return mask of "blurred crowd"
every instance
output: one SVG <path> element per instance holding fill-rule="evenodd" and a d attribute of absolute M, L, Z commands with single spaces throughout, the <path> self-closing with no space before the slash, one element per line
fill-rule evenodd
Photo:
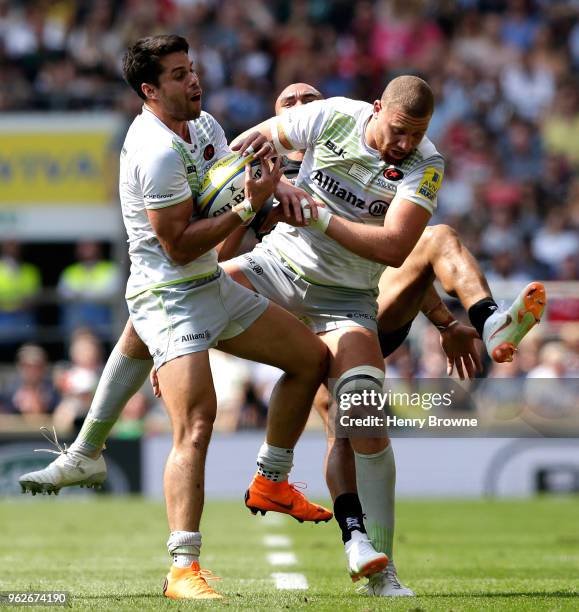
<path fill-rule="evenodd" d="M 204 107 L 217 118 L 230 138 L 272 114 L 275 95 L 290 82 L 305 81 L 317 87 L 327 97 L 341 95 L 371 101 L 378 97 L 389 79 L 404 72 L 424 76 L 436 94 L 436 109 L 428 134 L 447 159 L 446 173 L 434 221 L 452 225 L 485 268 L 490 282 L 540 280 L 579 281 L 579 0 L 171 0 L 0 0 L 0 113 L 28 111 L 118 110 L 131 118 L 139 109 L 139 101 L 121 80 L 120 59 L 126 45 L 144 35 L 172 32 L 188 38 L 204 90 Z M 77 267 L 62 273 L 56 289 L 62 301 L 62 332 L 72 339 L 78 326 L 88 325 L 97 339 L 110 325 L 111 312 L 102 303 L 120 291 L 119 270 L 92 246 L 79 246 Z M 577 376 L 579 353 L 579 296 L 576 290 L 550 309 L 562 324 L 559 333 L 535 334 L 535 340 L 524 343 L 514 365 L 489 370 L 490 377 L 513 376 Z M 231 407 L 229 429 L 263 424 L 271 380 L 256 369 L 228 362 L 224 369 L 232 380 L 221 392 Z M 12 274 L 17 261 L 22 276 L 18 293 L 0 291 L 0 334 L 33 329 L 30 310 L 41 284 L 40 273 L 21 261 L 17 244 L 3 245 L 0 276 Z M 390 370 L 400 376 L 444 376 L 444 363 L 440 351 L 429 351 L 429 343 L 438 343 L 436 331 L 425 330 L 390 359 Z M 35 393 L 2 391 L 2 411 L 41 410 L 58 413 L 66 399 L 64 378 L 46 374 Z M 28 344 L 18 352 L 19 377 L 26 378 L 19 359 L 40 359 L 41 348 Z M 149 398 L 134 409 L 136 416 L 144 412 Z"/>
<path fill-rule="evenodd" d="M 371 101 L 378 97 L 387 81 L 399 73 L 416 73 L 427 79 L 436 93 L 437 108 L 428 134 L 447 157 L 447 170 L 436 219 L 453 225 L 488 269 L 491 278 L 579 280 L 579 180 L 579 2 L 575 0 L 333 0 L 150 0 L 0 0 L 0 112 L 118 109 L 130 115 L 138 111 L 138 100 L 121 81 L 120 58 L 126 45 L 141 36 L 165 32 L 181 33 L 190 41 L 204 89 L 204 107 L 218 118 L 230 138 L 273 113 L 273 98 L 287 83 L 306 80 L 328 96 L 342 95 Z"/>
<path fill-rule="evenodd" d="M 448 411 L 468 411 L 483 418 L 492 409 L 503 422 L 514 412 L 518 414 L 531 409 L 546 417 L 573 417 L 573 427 L 578 428 L 577 401 L 579 390 L 579 322 L 562 324 L 555 335 L 539 327 L 535 328 L 521 345 L 513 363 L 494 364 L 482 354 L 486 377 L 466 384 L 467 392 Z M 71 338 L 68 359 L 51 363 L 46 352 L 40 345 L 29 343 L 21 346 L 16 355 L 16 368 L 0 382 L 0 429 L 9 431 L 18 416 L 18 427 L 33 428 L 52 423 L 62 435 L 73 437 L 77 434 L 88 411 L 103 367 L 105 357 L 101 340 L 87 328 L 78 328 Z M 229 432 L 264 428 L 271 393 L 282 372 L 275 368 L 245 360 L 211 349 L 210 359 L 218 405 L 216 430 Z M 386 387 L 413 392 L 430 383 L 447 388 L 446 359 L 440 348 L 440 336 L 435 328 L 420 319 L 414 325 L 409 339 L 386 360 Z M 112 433 L 113 437 L 136 438 L 146 434 L 169 431 L 169 422 L 161 401 L 154 397 L 151 385 L 146 384 L 128 403 Z M 388 412 L 404 417 L 425 415 L 419 405 L 415 407 L 416 414 L 409 414 L 407 407 L 399 410 L 391 404 Z M 323 423 L 313 409 L 308 427 L 320 429 Z M 436 410 L 433 414 L 450 414 Z"/>
<path fill-rule="evenodd" d="M 87 327 L 79 327 L 71 336 L 67 359 L 52 362 L 47 352 L 40 344 L 24 343 L 16 352 L 14 368 L 8 368 L 0 378 L 0 431 L 18 430 L 53 425 L 64 436 L 73 437 L 78 433 L 89 410 L 106 358 L 102 340 Z M 210 355 L 219 409 L 216 426 L 217 430 L 232 431 L 261 428 L 265 426 L 270 395 L 282 372 L 275 368 L 235 358 L 212 349 Z M 161 400 L 154 397 L 151 385 L 147 383 L 129 401 L 112 433 L 113 437 L 136 438 L 144 434 L 171 430 Z"/>
<path fill-rule="evenodd" d="M 113 310 L 124 291 L 123 273 L 119 265 L 105 257 L 102 244 L 94 241 L 80 241 L 74 247 L 75 261 L 66 261 L 61 269 L 55 270 L 58 265 L 53 259 L 45 256 L 37 264 L 28 261 L 19 242 L 14 240 L 6 240 L 0 244 L 0 346 L 16 347 L 23 342 L 38 339 L 50 340 L 56 337 L 68 342 L 77 328 L 86 327 L 104 339 L 111 340 L 113 333 Z M 42 320 L 46 323 L 44 312 L 51 302 L 58 304 L 58 310 L 50 327 L 39 325 Z M 43 278 L 56 273 L 55 286 L 50 286 Z M 7 351 L 2 351 L 0 361 L 5 359 Z"/>

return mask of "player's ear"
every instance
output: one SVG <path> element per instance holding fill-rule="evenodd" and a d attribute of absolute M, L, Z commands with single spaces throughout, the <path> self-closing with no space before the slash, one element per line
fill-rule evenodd
<path fill-rule="evenodd" d="M 376 118 L 378 114 L 381 110 L 382 108 L 382 104 L 380 100 L 375 100 L 373 104 L 373 110 L 374 118 Z"/>
<path fill-rule="evenodd" d="M 157 99 L 156 88 L 146 83 L 142 83 L 141 86 L 141 90 L 148 100 L 149 99 L 155 100 Z"/>

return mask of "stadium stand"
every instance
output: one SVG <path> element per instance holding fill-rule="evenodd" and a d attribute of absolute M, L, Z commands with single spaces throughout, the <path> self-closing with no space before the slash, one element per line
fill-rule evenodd
<path fill-rule="evenodd" d="M 0 66 L 5 77 L 0 83 L 0 116 L 24 112 L 87 111 L 94 113 L 115 110 L 127 117 L 135 112 L 133 96 L 129 101 L 120 74 L 120 53 L 130 40 L 153 33 L 174 32 L 186 36 L 191 42 L 204 90 L 204 107 L 217 118 L 230 138 L 271 114 L 276 94 L 290 81 L 308 81 L 326 95 L 374 100 L 389 79 L 404 72 L 418 74 L 430 82 L 438 99 L 429 134 L 447 159 L 447 171 L 434 221 L 453 225 L 484 267 L 498 300 L 510 298 L 510 284 L 533 278 L 548 281 L 549 307 L 546 324 L 524 346 L 509 376 L 521 376 L 564 359 L 566 376 L 578 376 L 579 352 L 576 327 L 579 314 L 579 7 L 573 0 L 459 0 L 455 2 L 433 2 L 425 0 L 300 1 L 158 0 L 144 3 L 125 0 L 42 1 L 0 0 Z M 444 376 L 444 356 L 428 349 L 437 345 L 436 333 L 417 325 L 409 343 L 389 358 L 390 372 L 400 376 Z M 42 325 L 35 340 L 51 344 L 50 357 L 60 360 L 66 352 L 66 341 L 54 348 L 58 325 L 55 308 L 58 273 L 72 262 L 73 243 L 55 261 L 38 255 L 35 261 L 46 284 L 38 313 Z M 238 416 L 226 419 L 243 427 L 262 422 L 260 395 L 251 386 L 251 370 L 246 370 L 246 381 L 239 384 Z M 491 377 L 501 368 L 491 367 Z"/>

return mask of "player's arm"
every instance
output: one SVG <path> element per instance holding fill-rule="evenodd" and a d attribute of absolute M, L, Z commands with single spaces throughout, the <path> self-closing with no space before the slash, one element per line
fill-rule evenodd
<path fill-rule="evenodd" d="M 458 322 L 445 305 L 433 284 L 431 283 L 425 293 L 421 307 L 421 311 L 438 330 L 445 330 Z"/>
<path fill-rule="evenodd" d="M 400 267 L 415 246 L 423 232 L 430 218 L 430 212 L 414 203 L 404 199 L 393 200 L 387 213 L 382 227 L 370 226 L 350 221 L 328 213 L 326 209 L 321 209 L 322 215 L 318 224 L 328 220 L 328 224 L 325 230 L 326 234 L 347 249 L 360 256 L 375 262 L 394 267 Z"/>
<path fill-rule="evenodd" d="M 479 335 L 474 328 L 463 324 L 456 320 L 444 303 L 432 283 L 427 290 L 420 309 L 433 325 L 439 330 L 441 346 L 447 358 L 447 374 L 451 376 L 455 367 L 461 380 L 465 379 L 465 371 L 469 378 L 474 378 L 477 372 L 482 371 L 479 352 L 475 342 Z"/>
<path fill-rule="evenodd" d="M 189 198 L 181 203 L 169 207 L 147 211 L 150 222 L 163 248 L 169 257 L 178 265 L 184 265 L 196 259 L 206 252 L 215 247 L 237 228 L 242 224 L 242 218 L 235 212 L 231 211 L 212 219 L 202 219 L 190 222 L 193 211 L 193 199 Z"/>
<path fill-rule="evenodd" d="M 279 117 L 273 117 L 238 135 L 230 144 L 232 150 L 237 151 L 243 155 L 249 147 L 252 147 L 255 155 L 259 157 L 262 156 L 271 157 L 279 155 L 283 155 L 297 150 L 301 150 L 301 148 L 292 144 L 286 133 L 282 122 Z M 259 145 L 259 149 L 255 148 Z"/>
<path fill-rule="evenodd" d="M 277 117 L 273 117 L 243 132 L 230 142 L 230 147 L 233 151 L 237 151 L 243 155 L 249 146 L 253 147 L 254 155 L 258 157 L 267 155 L 268 156 L 275 155 L 272 140 L 272 123 L 277 121 Z"/>
<path fill-rule="evenodd" d="M 236 256 L 247 233 L 248 226 L 242 225 L 234 230 L 221 244 L 217 246 L 218 260 L 220 262 L 226 261 Z"/>
<path fill-rule="evenodd" d="M 282 155 L 300 149 L 291 144 L 278 117 L 272 117 L 236 137 L 230 144 L 231 149 L 239 152 L 243 155 L 248 151 L 256 157 L 262 157 L 269 158 Z M 311 218 L 317 221 L 318 215 L 317 207 L 321 204 L 303 189 L 293 185 L 289 180 L 282 176 L 274 194 L 281 207 L 276 213 L 284 215 L 278 219 L 288 223 L 300 226 L 304 224 L 303 208 L 305 204 L 309 210 Z"/>
<path fill-rule="evenodd" d="M 153 229 L 167 255 L 178 265 L 184 265 L 215 247 L 244 222 L 250 220 L 270 196 L 275 185 L 279 179 L 279 162 L 271 171 L 268 162 L 262 161 L 262 176 L 258 179 L 252 178 L 249 163 L 245 169 L 245 181 L 246 201 L 230 211 L 212 219 L 198 219 L 192 222 L 193 200 L 189 198 L 175 205 L 156 209 L 147 209 L 147 213 Z"/>
<path fill-rule="evenodd" d="M 319 220 L 311 225 L 327 234 L 347 249 L 360 256 L 375 262 L 399 268 L 415 246 L 436 207 L 437 193 L 441 185 L 444 169 L 443 159 L 439 156 L 427 159 L 418 167 L 406 176 L 397 188 L 397 192 L 388 209 L 382 227 L 371 226 L 346 220 L 333 215 L 326 209 L 319 209 Z"/>

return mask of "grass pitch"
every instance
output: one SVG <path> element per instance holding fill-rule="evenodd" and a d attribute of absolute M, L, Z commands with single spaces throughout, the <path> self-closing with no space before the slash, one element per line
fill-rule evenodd
<path fill-rule="evenodd" d="M 401 579 L 417 592 L 418 598 L 389 600 L 360 596 L 347 576 L 340 534 L 335 522 L 317 525 L 299 524 L 289 517 L 252 516 L 240 502 L 207 502 L 204 515 L 202 564 L 224 579 L 215 587 L 227 597 L 222 603 L 173 602 L 161 597 L 162 582 L 170 562 L 165 546 L 167 531 L 163 505 L 136 498 L 93 497 L 82 499 L 69 498 L 5 498 L 0 505 L 0 590 L 65 590 L 70 593 L 73 608 L 103 610 L 174 610 L 218 608 L 262 610 L 307 609 L 314 611 L 369 610 L 383 609 L 412 611 L 447 610 L 579 610 L 579 497 L 537 499 L 530 501 L 405 501 L 399 503 L 396 545 L 396 561 Z M 277 590 L 271 574 L 275 572 L 298 572 L 307 578 L 308 590 Z M 274 567 L 267 561 L 268 552 L 293 552 L 297 559 L 296 565 Z M 289 547 L 267 547 L 264 538 L 275 534 L 289 537 Z"/>

